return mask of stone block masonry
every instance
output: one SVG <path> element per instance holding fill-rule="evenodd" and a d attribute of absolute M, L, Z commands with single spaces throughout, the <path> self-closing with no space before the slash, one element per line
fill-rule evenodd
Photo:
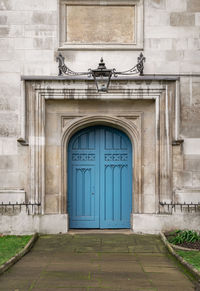
<path fill-rule="evenodd" d="M 141 195 L 137 196 L 135 201 L 139 206 L 134 211 L 154 215 L 158 210 L 158 199 L 174 199 L 178 202 L 190 197 L 196 201 L 200 191 L 200 69 L 200 0 L 161 0 L 115 1 L 121 5 L 118 11 L 127 3 L 123 11 L 129 11 L 129 22 L 132 26 L 127 39 L 119 38 L 117 26 L 121 27 L 117 17 L 112 17 L 113 22 L 109 22 L 110 28 L 120 48 L 113 45 L 108 49 L 103 48 L 97 43 L 95 49 L 88 50 L 82 46 L 75 49 L 62 48 L 61 35 L 65 30 L 64 39 L 67 39 L 67 33 L 79 32 L 85 27 L 76 15 L 71 15 L 68 29 L 61 27 L 67 23 L 60 8 L 65 0 L 0 0 L 0 164 L 0 190 L 24 191 L 27 199 L 33 199 L 32 193 L 37 196 L 46 185 L 46 191 L 41 198 L 44 205 L 42 212 L 54 215 L 61 215 L 61 228 L 66 230 L 64 223 L 66 209 L 61 207 L 66 198 L 61 199 L 62 186 L 58 183 L 61 172 L 59 161 L 61 157 L 59 146 L 62 131 L 61 118 L 67 112 L 70 117 L 66 123 L 73 119 L 73 114 L 77 116 L 84 114 L 106 114 L 114 115 L 119 114 L 126 104 L 125 98 L 132 100 L 133 93 L 131 86 L 139 86 L 137 98 L 141 121 L 134 121 L 137 127 L 142 129 L 141 161 L 140 165 L 142 177 L 138 177 L 137 187 L 143 190 Z M 161 99 L 166 94 L 166 103 L 159 104 L 158 100 L 148 92 L 147 97 L 152 99 L 150 104 L 142 99 L 141 92 L 147 92 L 153 84 L 144 80 L 139 84 L 134 80 L 130 86 L 129 81 L 111 82 L 111 95 L 95 95 L 85 96 L 85 92 L 94 92 L 93 83 L 87 82 L 76 91 L 77 81 L 70 83 L 60 81 L 59 86 L 55 89 L 52 81 L 47 82 L 44 92 L 39 95 L 39 87 L 43 84 L 41 80 L 27 86 L 27 81 L 21 81 L 21 76 L 56 76 L 58 72 L 56 57 L 60 50 L 65 57 L 67 65 L 75 71 L 85 71 L 96 66 L 103 55 L 107 67 L 123 71 L 135 64 L 142 48 L 146 59 L 144 74 L 156 76 L 165 75 L 175 75 L 178 79 L 174 81 L 172 86 L 168 84 L 159 95 Z M 36 114 L 43 104 L 43 93 L 48 92 L 48 99 L 57 94 L 57 90 L 63 90 L 61 95 L 65 96 L 62 101 L 57 99 L 54 107 L 49 104 L 46 108 L 52 112 L 46 112 L 44 119 L 48 121 L 42 134 L 40 130 L 41 116 Z M 161 176 L 166 180 L 157 192 L 159 180 L 154 175 L 155 164 L 158 160 L 169 167 Z M 34 183 L 41 179 L 44 169 L 36 167 L 45 156 L 46 162 L 45 180 L 41 184 L 41 188 L 35 189 Z M 154 114 L 152 102 L 157 102 L 155 108 L 160 108 L 162 130 L 155 131 L 156 122 L 159 116 Z M 124 50 L 125 42 L 137 42 L 138 37 L 145 40 L 140 44 L 140 50 L 136 48 Z M 45 217 L 32 223 L 33 218 L 27 218 L 27 225 L 31 224 L 32 229 L 40 229 L 39 225 L 35 228 L 34 223 L 43 224 L 45 229 L 47 221 Z M 70 96 L 74 103 L 72 107 L 66 107 L 67 91 L 70 87 Z M 173 139 L 184 140 L 182 146 L 171 146 Z M 131 115 L 134 110 L 133 103 L 125 109 L 127 115 Z M 24 138 L 29 146 L 24 146 L 16 141 L 19 137 Z M 162 159 L 157 155 L 151 156 L 156 146 L 162 154 Z M 37 101 L 32 103 L 27 101 L 31 91 Z M 154 136 L 159 135 L 149 143 L 145 141 L 146 136 Z M 102 14 L 111 1 L 107 0 L 102 2 L 108 4 L 101 7 Z M 130 18 L 134 9 L 138 10 L 136 19 Z M 32 149 L 41 153 L 37 158 L 31 154 Z M 167 190 L 173 179 L 172 188 L 174 192 L 169 194 Z M 116 98 L 121 99 L 121 105 L 115 108 Z M 76 44 L 76 40 L 72 34 L 68 40 Z M 95 99 L 100 98 L 98 106 L 94 109 Z M 163 148 L 154 141 L 162 139 Z M 159 224 L 157 218 L 152 223 L 156 228 Z M 95 42 L 92 32 L 88 41 Z M 35 121 L 35 126 L 28 124 L 27 120 Z M 161 225 L 169 225 L 164 218 Z M 84 0 L 79 3 L 86 8 Z M 96 35 L 101 36 L 97 27 Z M 15 221 L 10 218 L 10 226 Z M 122 95 L 118 94 L 123 86 Z M 87 5 L 91 5 L 91 1 L 87 0 Z M 136 30 L 143 23 L 142 29 Z M 185 218 L 179 221 L 180 226 Z M 78 7 L 73 5 L 72 11 Z M 148 160 L 149 155 L 153 161 Z M 108 16 L 105 21 L 110 21 Z M 163 140 L 166 133 L 167 139 Z M 135 216 L 135 222 L 139 223 Z"/>
<path fill-rule="evenodd" d="M 0 188 L 13 189 L 26 189 L 27 192 L 29 187 L 27 184 L 28 178 L 27 166 L 28 154 L 17 142 L 17 138 L 21 136 L 20 127 L 21 113 L 20 109 L 22 101 L 21 75 L 26 74 L 36 75 L 45 74 L 49 75 L 58 73 L 54 69 L 54 52 L 57 46 L 57 26 L 58 20 L 57 1 L 52 0 L 20 1 L 7 0 L 0 3 L 0 45 L 1 49 L 0 64 L 0 149 L 1 168 L 0 171 L 1 177 Z"/>
<path fill-rule="evenodd" d="M 179 26 L 183 27 L 188 26 L 195 26 L 195 14 L 189 13 L 182 13 L 178 12 L 180 13 L 174 12 L 176 13 L 171 13 L 170 16 L 170 25 L 173 26 Z"/>

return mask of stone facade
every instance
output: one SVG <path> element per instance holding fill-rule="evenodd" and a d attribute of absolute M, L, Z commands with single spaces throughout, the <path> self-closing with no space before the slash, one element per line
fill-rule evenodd
<path fill-rule="evenodd" d="M 0 5 L 0 143 L 0 202 L 41 202 L 40 213 L 28 214 L 25 210 L 13 213 L 0 210 L 0 232 L 9 233 L 26 233 L 36 231 L 49 233 L 64 232 L 68 231 L 68 217 L 66 209 L 67 197 L 66 149 L 70 136 L 79 129 L 94 124 L 106 124 L 119 128 L 127 133 L 134 145 L 136 160 L 133 161 L 134 172 L 133 211 L 131 219 L 133 230 L 140 232 L 157 232 L 164 229 L 193 227 L 199 229 L 199 209 L 195 212 L 193 206 L 180 212 L 180 207 L 175 210 L 160 206 L 158 202 L 195 203 L 200 202 L 200 27 L 200 2 L 196 0 L 138 0 L 122 1 L 118 0 L 92 1 L 92 8 L 95 15 L 100 7 L 101 13 L 114 11 L 110 22 L 111 28 L 103 30 L 98 35 L 99 39 L 95 39 L 99 27 L 96 22 L 94 38 L 91 33 L 89 38 L 77 33 L 79 27 L 85 30 L 92 27 L 86 21 L 82 24 L 91 5 L 91 1 L 65 0 L 39 0 L 30 1 L 1 0 Z M 111 88 L 108 94 L 97 94 L 94 83 L 85 78 L 59 78 L 56 58 L 60 50 L 65 57 L 67 65 L 74 71 L 86 71 L 90 68 L 95 68 L 102 56 L 108 68 L 115 68 L 119 71 L 123 71 L 136 64 L 138 55 L 142 51 L 146 58 L 144 77 L 117 78 L 111 81 Z M 128 15 L 125 26 L 119 24 L 123 19 L 123 12 Z M 74 11 L 81 11 L 81 17 L 73 16 Z M 66 4 L 70 8 L 66 14 L 64 8 Z M 125 34 L 124 27 L 129 27 Z M 115 14 L 120 13 L 119 20 Z M 114 30 L 118 24 L 120 29 Z"/>

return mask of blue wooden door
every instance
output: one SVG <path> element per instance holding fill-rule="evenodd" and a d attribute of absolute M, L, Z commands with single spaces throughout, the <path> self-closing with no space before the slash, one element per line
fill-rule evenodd
<path fill-rule="evenodd" d="M 122 132 L 116 129 L 104 126 L 94 126 L 81 130 L 72 137 L 69 143 L 68 150 L 68 208 L 70 228 L 130 228 L 130 217 L 132 206 L 132 147 L 129 138 Z"/>

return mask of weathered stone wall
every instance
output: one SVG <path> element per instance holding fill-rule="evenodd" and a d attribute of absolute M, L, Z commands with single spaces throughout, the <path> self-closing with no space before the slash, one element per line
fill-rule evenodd
<path fill-rule="evenodd" d="M 59 0 L 36 0 L 32 1 L 22 0 L 0 0 L 0 45 L 1 49 L 0 60 L 0 189 L 24 189 L 28 191 L 27 185 L 29 161 L 29 147 L 24 147 L 17 143 L 17 138 L 21 136 L 21 130 L 23 99 L 23 87 L 20 80 L 21 75 L 57 75 L 57 65 L 55 59 L 59 45 Z M 144 53 L 146 57 L 144 74 L 178 74 L 183 75 L 180 79 L 180 138 L 185 139 L 182 150 L 174 146 L 174 190 L 178 198 L 183 197 L 181 190 L 189 188 L 185 194 L 191 197 L 191 191 L 196 191 L 194 195 L 199 195 L 200 183 L 200 152 L 199 148 L 200 132 L 200 41 L 199 37 L 200 31 L 200 0 L 144 0 Z M 61 52 L 67 57 L 67 62 L 72 69 L 79 71 L 85 71 L 96 66 L 101 56 L 105 59 L 107 67 L 114 67 L 118 70 L 126 70 L 136 63 L 139 51 L 97 50 L 65 50 Z"/>
<path fill-rule="evenodd" d="M 174 146 L 174 159 L 173 163 L 174 169 L 173 175 L 174 185 L 174 198 L 176 202 L 196 202 L 200 201 L 200 108 L 200 41 L 199 37 L 200 29 L 200 1 L 196 0 L 151 0 L 145 1 L 146 5 L 145 30 L 145 54 L 147 57 L 147 71 L 152 74 L 154 69 L 156 73 L 164 73 L 185 75 L 180 78 L 180 138 L 184 139 L 183 146 Z"/>
<path fill-rule="evenodd" d="M 25 189 L 27 192 L 28 164 L 29 151 L 28 147 L 23 147 L 17 143 L 17 138 L 21 137 L 21 112 L 23 93 L 23 88 L 20 81 L 21 75 L 47 75 L 56 73 L 54 58 L 54 54 L 57 47 L 57 0 L 40 0 L 28 1 L 2 0 L 0 3 L 0 46 L 1 50 L 0 57 L 0 189 L 10 189 Z"/>
<path fill-rule="evenodd" d="M 200 1 L 196 0 L 150 0 L 146 2 L 145 30 L 145 53 L 147 57 L 147 62 L 148 70 L 151 74 L 153 68 L 151 63 L 154 63 L 154 69 L 156 73 L 180 74 L 180 138 L 184 140 L 183 146 L 175 146 L 173 149 L 174 156 L 173 163 L 174 198 L 176 202 L 200 202 L 200 120 L 200 41 L 199 37 L 200 29 Z"/>
<path fill-rule="evenodd" d="M 148 73 L 181 73 L 179 74 L 188 73 L 199 73 L 199 49 L 200 43 L 199 38 L 200 22 L 199 24 L 200 2 L 197 0 L 149 0 L 145 2 L 145 32 L 144 30 L 145 38 L 145 53 L 147 57 Z"/>

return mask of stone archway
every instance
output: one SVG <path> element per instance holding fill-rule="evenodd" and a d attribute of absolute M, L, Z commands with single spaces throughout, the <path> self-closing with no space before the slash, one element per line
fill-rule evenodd
<path fill-rule="evenodd" d="M 133 176 L 134 185 L 133 192 L 133 205 L 132 222 L 134 218 L 134 228 L 146 226 L 145 214 L 156 219 L 160 209 L 159 202 L 171 200 L 173 196 L 172 187 L 172 140 L 178 136 L 178 93 L 174 79 L 167 80 L 163 79 L 139 79 L 120 80 L 114 83 L 117 87 L 113 85 L 107 94 L 98 94 L 88 80 L 54 79 L 50 78 L 46 80 L 26 80 L 26 106 L 27 113 L 24 125 L 24 138 L 20 139 L 23 145 L 29 145 L 29 178 L 27 186 L 27 198 L 31 201 L 41 201 L 41 212 L 46 220 L 49 215 L 53 215 L 66 230 L 67 226 L 66 195 L 67 186 L 66 173 L 67 160 L 66 150 L 70 137 L 77 131 L 84 127 L 97 124 L 110 126 L 119 129 L 127 134 L 134 147 Z"/>
<path fill-rule="evenodd" d="M 67 197 L 66 196 L 68 183 L 67 180 L 67 157 L 66 150 L 68 146 L 68 143 L 72 135 L 73 135 L 78 131 L 88 126 L 101 125 L 111 126 L 120 130 L 127 134 L 133 146 L 133 154 L 132 167 L 133 171 L 132 180 L 133 187 L 132 188 L 132 206 L 133 212 L 141 212 L 141 199 L 142 201 L 141 192 L 141 133 L 139 128 L 134 121 L 141 118 L 141 115 L 132 116 L 133 119 L 127 119 L 122 117 L 116 116 L 102 116 L 104 115 L 94 116 L 92 115 L 79 118 L 76 118 L 67 123 L 68 124 L 64 127 L 61 142 L 61 181 L 62 197 L 61 201 L 62 205 L 62 213 L 66 213 L 67 211 L 66 205 L 67 201 Z"/>

